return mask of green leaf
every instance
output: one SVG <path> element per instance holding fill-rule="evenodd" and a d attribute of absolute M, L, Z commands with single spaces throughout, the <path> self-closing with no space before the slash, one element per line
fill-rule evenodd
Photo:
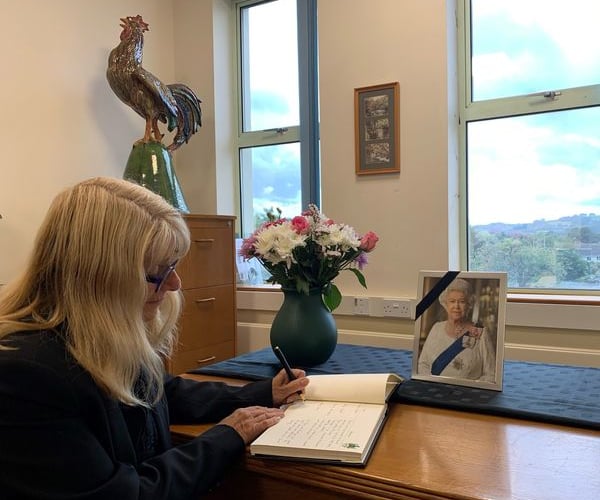
<path fill-rule="evenodd" d="M 328 307 L 328 309 L 332 312 L 339 306 L 342 300 L 342 296 L 341 293 L 335 284 L 331 283 L 330 282 L 330 286 L 325 289 L 322 296 L 324 304 Z"/>
<path fill-rule="evenodd" d="M 349 268 L 348 270 L 354 273 L 356 276 L 360 284 L 365 288 L 367 288 L 366 281 L 363 274 L 357 269 L 355 268 Z"/>

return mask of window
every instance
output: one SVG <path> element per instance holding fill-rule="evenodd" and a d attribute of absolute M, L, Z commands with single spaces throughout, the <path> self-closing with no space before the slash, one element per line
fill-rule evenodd
<path fill-rule="evenodd" d="M 461 158 L 466 199 L 463 241 L 467 242 L 462 261 L 470 271 L 507 271 L 509 288 L 527 291 L 560 290 L 581 291 L 600 290 L 600 126 L 600 39 L 597 35 L 597 21 L 600 17 L 600 3 L 595 0 L 576 0 L 558 5 L 539 0 L 459 0 L 459 66 L 460 110 Z"/>
<path fill-rule="evenodd" d="M 240 213 L 242 236 L 247 237 L 267 216 L 267 212 L 281 210 L 283 217 L 297 215 L 310 203 L 320 204 L 318 174 L 318 129 L 316 0 L 282 0 L 260 1 L 237 1 L 238 67 L 238 89 L 240 106 L 238 112 L 239 134 L 238 149 L 239 153 Z"/>

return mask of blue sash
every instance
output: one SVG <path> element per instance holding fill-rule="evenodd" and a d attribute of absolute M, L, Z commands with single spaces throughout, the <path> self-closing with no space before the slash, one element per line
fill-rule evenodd
<path fill-rule="evenodd" d="M 431 373 L 434 375 L 440 375 L 441 373 L 446 367 L 458 354 L 464 350 L 463 343 L 463 339 L 467 334 L 466 332 L 458 338 L 447 348 L 438 356 L 432 364 Z"/>

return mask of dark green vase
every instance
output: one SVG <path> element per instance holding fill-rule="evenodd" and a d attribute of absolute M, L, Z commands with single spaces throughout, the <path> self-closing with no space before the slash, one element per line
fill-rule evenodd
<path fill-rule="evenodd" d="M 181 212 L 188 213 L 189 211 L 174 170 L 172 156 L 163 144 L 158 142 L 151 142 L 147 143 L 135 143 L 128 159 L 124 173 L 123 178 L 143 186 L 158 194 Z"/>
<path fill-rule="evenodd" d="M 312 289 L 309 295 L 299 293 L 294 289 L 282 289 L 284 296 L 284 300 L 280 309 L 276 314 L 271 327 L 270 336 L 271 347 L 279 346 L 292 367 L 309 367 L 321 364 L 328 360 L 333 353 L 337 344 L 337 329 L 334 317 L 323 303 L 320 289 Z"/>

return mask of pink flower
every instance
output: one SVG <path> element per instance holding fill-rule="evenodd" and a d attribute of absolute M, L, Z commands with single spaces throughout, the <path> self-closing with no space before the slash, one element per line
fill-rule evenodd
<path fill-rule="evenodd" d="M 377 235 L 373 232 L 369 230 L 361 239 L 359 248 L 365 252 L 371 252 L 375 247 L 379 239 Z"/>
<path fill-rule="evenodd" d="M 240 256 L 247 260 L 251 258 L 255 255 L 255 248 L 254 246 L 256 242 L 256 237 L 251 236 L 243 240 L 239 253 Z"/>
<path fill-rule="evenodd" d="M 261 230 L 267 228 L 284 224 L 284 223 L 288 220 L 284 218 L 281 218 L 271 221 L 264 222 L 260 228 L 255 232 L 255 234 Z"/>
<path fill-rule="evenodd" d="M 310 230 L 310 224 L 306 218 L 302 216 L 296 216 L 292 219 L 291 224 L 294 230 L 298 234 L 308 234 Z"/>
<path fill-rule="evenodd" d="M 353 272 L 362 286 L 367 287 L 362 271 L 368 260 L 367 253 L 374 249 L 379 239 L 377 235 L 370 231 L 361 237 L 351 226 L 334 221 L 323 214 L 316 205 L 312 204 L 302 214 L 289 219 L 281 217 L 282 211 L 277 209 L 278 219 L 273 209 L 267 213 L 267 219 L 254 232 L 251 236 L 243 240 L 239 254 L 245 260 L 256 258 L 270 275 L 266 282 L 279 284 L 283 287 L 292 287 L 307 293 L 312 288 L 322 288 L 324 301 L 332 311 L 340 304 L 341 294 L 333 282 L 341 271 L 348 270 Z"/>

